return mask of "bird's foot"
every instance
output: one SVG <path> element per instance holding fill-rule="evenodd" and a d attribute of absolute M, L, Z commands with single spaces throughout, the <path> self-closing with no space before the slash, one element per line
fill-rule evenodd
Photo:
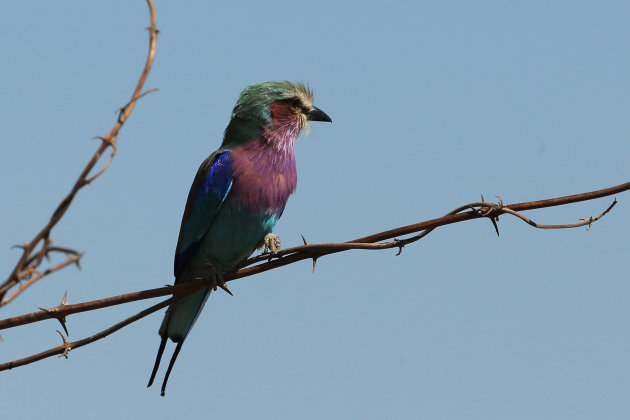
<path fill-rule="evenodd" d="M 279 236 L 269 233 L 264 238 L 264 248 L 263 253 L 268 253 L 275 254 L 280 250 L 281 246 L 281 241 Z"/>

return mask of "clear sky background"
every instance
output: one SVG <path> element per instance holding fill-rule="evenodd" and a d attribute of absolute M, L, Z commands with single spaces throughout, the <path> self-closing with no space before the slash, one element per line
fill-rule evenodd
<path fill-rule="evenodd" d="M 120 134 L 118 155 L 106 175 L 81 192 L 53 234 L 55 243 L 85 252 L 81 272 L 71 267 L 49 277 L 0 311 L 1 319 L 57 305 L 67 288 L 70 304 L 170 284 L 174 249 L 188 189 L 200 162 L 219 145 L 236 97 L 247 84 L 267 80 L 300 80 L 314 88 L 315 104 L 332 116 L 333 124 L 315 123 L 312 134 L 297 141 L 298 187 L 276 229 L 286 247 L 300 244 L 300 233 L 312 242 L 342 241 L 439 216 L 464 203 L 500 195 L 508 204 L 606 188 L 629 180 L 630 132 L 630 3 L 622 1 L 322 2 L 157 2 L 159 36 L 157 56 L 146 87 L 160 90 L 142 99 Z M 309 260 L 229 284 L 234 294 L 214 293 L 179 355 L 165 398 L 159 397 L 159 385 L 145 389 L 159 342 L 160 311 L 103 340 L 72 352 L 68 360 L 56 357 L 0 374 L 3 419 L 52 418 L 374 419 L 630 419 L 630 290 L 629 265 L 630 193 L 624 193 L 613 211 L 589 230 L 540 231 L 510 217 L 501 217 L 499 239 L 486 219 L 441 228 L 395 257 L 395 251 L 355 251 L 321 259 L 314 275 Z M 20 253 L 9 248 L 32 238 L 68 190 L 99 143 L 90 137 L 107 133 L 115 121 L 115 110 L 128 101 L 146 56 L 148 15 L 144 1 L 98 2 L 4 2 L 0 8 L 0 177 L 0 266 L 8 276 Z M 53 320 L 1 332 L 0 362 L 16 359 L 61 344 Z M 152 300 L 72 316 L 67 320 L 71 340 L 84 338 L 159 301 Z M 614 198 L 526 213 L 540 223 L 566 223 L 600 213 Z"/>

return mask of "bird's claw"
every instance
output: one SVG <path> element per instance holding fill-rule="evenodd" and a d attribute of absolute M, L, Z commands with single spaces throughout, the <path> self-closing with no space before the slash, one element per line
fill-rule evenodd
<path fill-rule="evenodd" d="M 279 236 L 269 233 L 264 238 L 264 248 L 263 253 L 268 253 L 275 254 L 280 250 L 281 246 L 281 241 Z"/>

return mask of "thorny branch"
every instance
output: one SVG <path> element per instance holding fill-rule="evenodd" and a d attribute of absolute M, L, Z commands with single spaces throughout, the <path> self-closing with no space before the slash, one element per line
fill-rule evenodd
<path fill-rule="evenodd" d="M 78 264 L 82 254 L 72 249 L 52 246 L 51 231 L 62 218 L 80 189 L 91 183 L 105 172 L 111 163 L 116 153 L 117 139 L 120 130 L 130 115 L 138 99 L 152 91 L 141 92 L 152 65 L 155 55 L 158 31 L 156 24 L 156 16 L 152 0 L 147 0 L 151 23 L 147 28 L 149 32 L 149 46 L 148 53 L 143 70 L 131 98 L 128 103 L 119 110 L 117 120 L 115 124 L 108 134 L 95 137 L 101 140 L 101 144 L 81 173 L 69 193 L 61 202 L 54 211 L 49 221 L 32 240 L 19 246 L 22 250 L 22 254 L 9 276 L 0 286 L 0 306 L 4 306 L 37 281 L 71 264 Z M 37 270 L 44 259 L 50 259 L 51 254 L 65 254 L 66 260 L 41 271 Z M 109 149 L 111 149 L 109 158 L 98 172 L 90 177 L 90 174 L 102 156 Z M 5 295 L 14 288 L 16 289 L 5 299 Z"/>
<path fill-rule="evenodd" d="M 86 338 L 72 342 L 68 341 L 66 337 L 61 332 L 57 330 L 62 339 L 63 344 L 40 353 L 0 365 L 3 371 L 28 364 L 56 355 L 67 358 L 70 350 L 78 348 L 105 337 L 130 324 L 156 311 L 169 305 L 175 298 L 170 298 L 146 309 L 108 328 L 98 333 Z"/>
<path fill-rule="evenodd" d="M 556 229 L 589 226 L 600 219 L 614 207 L 616 200 L 597 216 L 588 218 L 576 223 L 556 225 L 547 225 L 539 224 L 522 215 L 519 211 L 563 205 L 613 195 L 630 189 L 630 182 L 609 188 L 586 193 L 530 202 L 504 205 L 501 200 L 498 204 L 482 201 L 460 206 L 442 217 L 378 233 L 342 243 L 308 244 L 303 237 L 304 245 L 281 250 L 272 255 L 264 254 L 246 260 L 233 272 L 225 274 L 223 278 L 226 282 L 256 274 L 305 259 L 313 259 L 313 270 L 316 260 L 323 256 L 352 249 L 376 250 L 398 248 L 400 253 L 403 247 L 421 239 L 433 230 L 441 226 L 485 217 L 496 223 L 500 214 L 512 215 L 537 228 L 544 229 Z M 67 305 L 64 298 L 57 307 L 2 320 L 0 320 L 0 330 L 53 318 L 63 321 L 67 315 L 99 309 L 134 301 L 170 295 L 187 294 L 211 285 L 211 280 L 139 291 L 83 303 Z M 172 297 L 94 335 L 75 342 L 68 342 L 62 334 L 63 344 L 38 354 L 14 361 L 0 364 L 0 371 L 27 364 L 58 354 L 66 357 L 68 351 L 98 340 L 139 319 L 168 305 L 176 297 Z M 402 240 L 397 237 L 410 234 L 416 234 Z"/>

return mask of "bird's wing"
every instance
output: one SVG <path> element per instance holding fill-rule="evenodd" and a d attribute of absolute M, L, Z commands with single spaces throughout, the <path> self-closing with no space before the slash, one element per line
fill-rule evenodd
<path fill-rule="evenodd" d="M 177 280 L 203 237 L 209 229 L 214 219 L 224 202 L 232 186 L 234 172 L 232 166 L 232 159 L 229 151 L 218 150 L 205 159 L 198 170 L 190 190 L 181 224 L 174 262 L 174 274 Z"/>

